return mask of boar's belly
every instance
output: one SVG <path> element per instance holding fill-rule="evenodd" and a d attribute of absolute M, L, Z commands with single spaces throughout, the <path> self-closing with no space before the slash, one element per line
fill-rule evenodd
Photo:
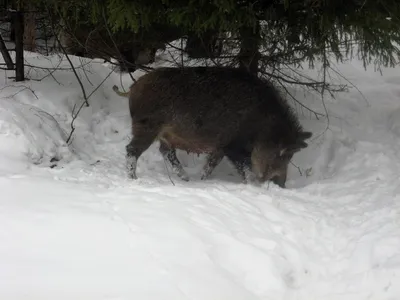
<path fill-rule="evenodd" d="M 159 139 L 168 145 L 169 147 L 182 150 L 188 152 L 200 154 L 203 153 L 209 153 L 213 152 L 216 148 L 216 143 L 210 140 L 210 139 L 198 137 L 191 135 L 186 134 L 184 135 L 175 133 L 177 132 L 168 131 L 164 131 L 159 135 Z"/>

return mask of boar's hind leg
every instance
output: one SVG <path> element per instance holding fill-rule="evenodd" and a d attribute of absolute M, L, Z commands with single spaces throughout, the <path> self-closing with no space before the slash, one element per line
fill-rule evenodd
<path fill-rule="evenodd" d="M 161 141 L 160 142 L 160 147 L 159 149 L 163 157 L 169 161 L 173 169 L 181 179 L 185 181 L 189 181 L 189 178 L 183 167 L 178 159 L 176 155 L 176 150 L 168 146 L 165 142 Z"/>
<path fill-rule="evenodd" d="M 204 180 L 208 178 L 211 174 L 215 168 L 221 161 L 223 159 L 224 155 L 223 151 L 222 150 L 220 151 L 216 151 L 211 153 L 207 158 L 207 160 L 202 172 L 201 180 Z"/>
<path fill-rule="evenodd" d="M 152 133 L 148 131 L 141 131 L 134 127 L 133 132 L 134 136 L 130 142 L 126 147 L 126 160 L 129 178 L 133 179 L 137 179 L 136 171 L 137 165 L 137 161 L 140 156 L 152 143 L 157 135 L 157 133 Z"/>

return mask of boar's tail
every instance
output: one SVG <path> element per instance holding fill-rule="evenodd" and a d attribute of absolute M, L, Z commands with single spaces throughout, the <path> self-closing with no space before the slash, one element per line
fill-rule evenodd
<path fill-rule="evenodd" d="M 123 92 L 119 91 L 119 89 L 115 84 L 112 88 L 115 93 L 122 97 L 127 97 L 128 99 L 129 95 L 129 91 L 127 92 Z"/>

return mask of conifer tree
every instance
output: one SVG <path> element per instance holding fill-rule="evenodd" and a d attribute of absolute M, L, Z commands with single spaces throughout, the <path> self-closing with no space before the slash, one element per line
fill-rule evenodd
<path fill-rule="evenodd" d="M 268 56 L 269 64 L 279 61 L 294 62 L 308 60 L 311 64 L 317 59 L 321 59 L 328 54 L 340 59 L 353 54 L 359 54 L 366 64 L 373 62 L 387 66 L 394 64 L 399 55 L 400 29 L 400 2 L 395 0 L 261 0 L 257 1 L 235 0 L 108 0 L 101 1 L 91 0 L 85 1 L 37 0 L 60 12 L 67 13 L 82 21 L 82 17 L 89 22 L 102 22 L 105 10 L 109 27 L 114 31 L 127 28 L 136 31 L 156 23 L 176 25 L 188 31 L 199 33 L 211 30 L 222 32 L 247 33 L 247 38 L 257 38 L 253 44 L 263 49 L 263 56 Z M 354 43 L 360 44 L 356 53 L 352 53 Z"/>

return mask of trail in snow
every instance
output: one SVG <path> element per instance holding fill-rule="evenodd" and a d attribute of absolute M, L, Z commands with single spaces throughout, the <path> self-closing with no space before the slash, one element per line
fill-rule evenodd
<path fill-rule="evenodd" d="M 83 110 L 76 123 L 77 128 L 70 148 L 62 147 L 62 141 L 69 135 L 72 107 L 82 101 L 78 84 L 70 71 L 62 70 L 53 73 L 60 85 L 51 76 L 40 82 L 29 81 L 19 86 L 5 82 L 1 90 L 0 111 L 0 259 L 0 299 L 228 299 L 396 299 L 400 293 L 400 104 L 400 72 L 396 69 L 383 70 L 385 75 L 363 70 L 360 62 L 336 67 L 363 92 L 367 101 L 354 89 L 326 101 L 330 116 L 330 129 L 314 140 L 307 149 L 295 155 L 293 162 L 300 170 L 291 164 L 287 189 L 281 189 L 271 183 L 258 187 L 241 183 L 233 167 L 224 159 L 208 181 L 199 181 L 203 158 L 179 152 L 178 156 L 188 171 L 191 181 L 183 182 L 166 166 L 154 143 L 138 161 L 138 181 L 127 180 L 125 169 L 125 146 L 130 139 L 129 113 L 126 99 L 115 95 L 110 87 L 121 84 L 119 74 L 112 74 L 90 100 L 91 106 Z M 89 93 L 110 73 L 110 68 L 95 61 L 87 65 L 88 80 L 80 69 L 82 79 Z M 299 115 L 302 125 L 317 136 L 326 130 L 326 120 L 317 120 L 306 113 Z M 323 113 L 322 101 L 314 95 L 298 90 L 292 90 L 306 104 Z M 28 54 L 30 65 L 57 65 L 57 58 L 45 59 L 38 55 Z M 41 70 L 29 73 L 36 78 L 45 77 L 47 72 Z M 130 83 L 129 76 L 123 76 L 122 81 L 126 89 Z"/>

